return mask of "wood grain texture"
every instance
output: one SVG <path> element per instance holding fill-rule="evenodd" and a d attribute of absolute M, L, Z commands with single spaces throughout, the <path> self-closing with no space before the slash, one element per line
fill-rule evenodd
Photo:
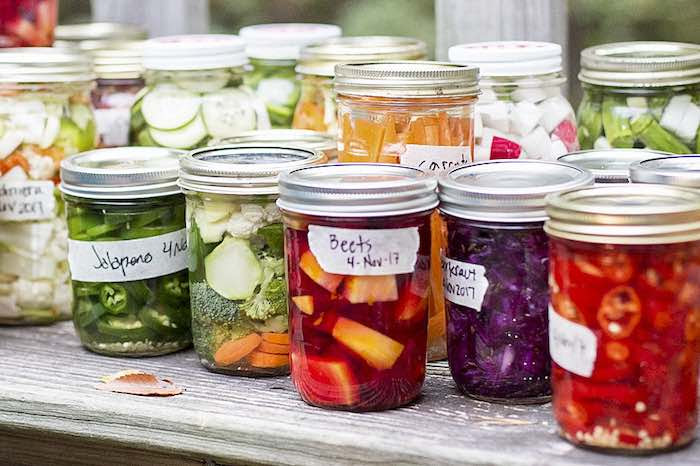
<path fill-rule="evenodd" d="M 209 29 L 209 2 L 204 0 L 91 0 L 93 21 L 121 22 L 140 25 L 147 29 L 150 37 L 179 34 L 207 33 Z"/>
<path fill-rule="evenodd" d="M 128 449 L 151 463 L 187 464 L 191 462 L 303 465 L 353 464 L 510 465 L 638 465 L 639 459 L 605 456 L 575 448 L 557 437 L 549 405 L 530 407 L 497 405 L 466 399 L 455 390 L 446 363 L 431 364 L 422 398 L 411 406 L 387 412 L 364 414 L 326 411 L 308 406 L 299 400 L 288 378 L 248 379 L 211 373 L 202 368 L 192 350 L 158 358 L 142 359 L 107 358 L 82 349 L 69 322 L 49 327 L 23 328 L 0 328 L 0 448 L 0 459 L 11 457 L 16 463 L 45 463 L 51 452 L 41 445 L 54 438 L 62 460 L 77 455 L 73 464 L 90 464 L 97 448 L 103 463 L 126 464 L 131 458 L 120 452 Z M 93 388 L 100 376 L 130 367 L 153 372 L 186 388 L 185 394 L 169 398 L 153 398 L 101 392 Z M 699 464 L 700 443 L 684 450 L 644 460 L 645 466 L 667 465 L 688 466 Z M 78 455 L 80 442 L 85 442 L 86 451 Z M 6 444 L 2 432 L 13 432 Z"/>

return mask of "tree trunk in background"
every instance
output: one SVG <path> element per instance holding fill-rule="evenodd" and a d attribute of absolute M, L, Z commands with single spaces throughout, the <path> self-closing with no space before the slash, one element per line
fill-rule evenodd
<path fill-rule="evenodd" d="M 148 32 L 150 37 L 176 34 L 205 33 L 209 31 L 209 2 L 205 0 L 91 0 L 92 14 L 93 21 L 104 21 L 137 24 L 143 26 Z"/>

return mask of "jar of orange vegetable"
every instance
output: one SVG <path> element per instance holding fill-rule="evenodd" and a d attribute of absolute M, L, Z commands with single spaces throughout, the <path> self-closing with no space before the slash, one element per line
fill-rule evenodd
<path fill-rule="evenodd" d="M 427 55 L 425 42 L 412 38 L 388 36 L 358 36 L 336 38 L 318 44 L 307 46 L 302 50 L 296 70 L 301 76 L 301 95 L 295 110 L 292 127 L 299 129 L 307 129 L 335 134 L 337 130 L 336 108 L 335 97 L 332 91 L 332 83 L 335 64 L 365 62 L 383 60 L 418 60 L 425 59 Z"/>
<path fill-rule="evenodd" d="M 337 65 L 335 88 L 338 100 L 338 116 L 341 122 L 339 134 L 339 158 L 341 162 L 399 163 L 429 171 L 437 172 L 472 160 L 474 143 L 473 122 L 474 107 L 478 90 L 478 69 L 471 66 L 433 62 L 409 62 L 404 61 L 342 65 Z M 432 218 L 431 289 L 428 353 L 431 360 L 445 357 L 445 315 L 442 294 L 442 273 L 440 263 L 444 226 L 437 212 Z"/>

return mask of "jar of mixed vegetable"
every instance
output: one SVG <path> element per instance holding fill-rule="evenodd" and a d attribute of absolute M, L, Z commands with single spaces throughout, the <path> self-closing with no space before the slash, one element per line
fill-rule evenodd
<path fill-rule="evenodd" d="M 341 123 L 338 141 L 340 162 L 369 162 L 398 163 L 432 172 L 438 172 L 472 160 L 474 145 L 474 106 L 476 102 L 478 70 L 469 66 L 431 62 L 380 62 L 364 64 L 337 65 L 335 87 L 338 98 L 338 113 Z M 442 279 L 440 260 L 444 226 L 439 215 L 436 211 L 432 218 L 431 287 L 428 356 L 432 360 L 445 358 L 445 323 L 444 302 L 441 291 Z"/>
<path fill-rule="evenodd" d="M 185 200 L 177 185 L 178 163 L 183 153 L 163 148 L 124 147 L 84 152 L 65 160 L 61 167 L 62 181 L 61 188 L 66 204 L 69 242 L 68 253 L 73 292 L 73 318 L 75 327 L 83 345 L 94 352 L 118 356 L 152 356 L 169 353 L 189 346 L 191 342 L 189 290 L 187 276 L 187 241 L 185 225 Z"/>
<path fill-rule="evenodd" d="M 439 182 L 440 210 L 445 220 L 447 238 L 442 260 L 445 304 L 447 311 L 447 344 L 449 365 L 453 378 L 462 392 L 471 397 L 488 401 L 511 403 L 543 403 L 550 399 L 550 361 L 547 331 L 548 285 L 548 240 L 543 228 L 545 213 L 545 196 L 550 193 L 592 184 L 593 178 L 589 172 L 571 165 L 548 161 L 516 160 L 476 162 L 444 173 Z"/>
<path fill-rule="evenodd" d="M 58 0 L 13 0 L 0 3 L 0 47 L 50 47 L 53 43 L 58 11 Z"/>
<path fill-rule="evenodd" d="M 700 193 L 694 190 L 669 186 L 627 184 L 573 190 L 548 197 L 546 230 L 550 237 L 550 293 L 549 328 L 554 412 L 562 435 L 572 443 L 613 452 L 648 453 L 680 447 L 693 439 L 697 421 L 697 390 L 700 336 Z"/>
<path fill-rule="evenodd" d="M 210 139 L 230 137 L 245 131 L 269 128 L 269 119 L 264 105 L 243 82 L 244 67 L 248 62 L 243 41 L 235 35 L 188 35 L 163 37 L 147 40 L 143 49 L 146 86 L 131 108 L 130 143 L 142 146 L 159 146 L 181 149 L 188 149 L 205 146 Z"/>
<path fill-rule="evenodd" d="M 180 185 L 186 194 L 190 252 L 189 272 L 192 308 L 192 325 L 194 346 L 202 364 L 211 371 L 250 376 L 283 375 L 289 373 L 289 348 L 287 300 L 285 277 L 282 219 L 275 203 L 278 196 L 278 175 L 282 171 L 325 162 L 327 158 L 319 152 L 270 145 L 217 146 L 194 151 L 182 160 Z"/>
<path fill-rule="evenodd" d="M 630 174 L 631 182 L 636 183 L 655 183 L 700 189 L 700 155 L 693 155 L 673 156 L 657 153 L 650 156 L 630 166 Z"/>
<path fill-rule="evenodd" d="M 577 113 L 579 141 L 582 149 L 633 148 L 642 148 L 680 154 L 700 152 L 700 45 L 668 42 L 627 42 L 606 44 L 585 49 L 581 53 L 581 70 L 579 77 L 583 87 L 583 97 Z"/>
<path fill-rule="evenodd" d="M 272 128 L 291 128 L 293 115 L 300 93 L 300 85 L 295 70 L 301 47 L 340 36 L 342 32 L 341 28 L 335 25 L 306 23 L 278 23 L 276 24 L 264 24 L 244 27 L 239 32 L 240 37 L 247 42 L 246 54 L 250 58 L 252 69 L 245 75 L 245 81 L 265 103 Z"/>
<path fill-rule="evenodd" d="M 345 63 L 354 63 L 389 60 L 421 60 L 426 58 L 427 50 L 424 42 L 411 38 L 387 36 L 358 36 L 331 39 L 322 43 L 308 46 L 302 49 L 296 71 L 301 75 L 301 95 L 295 110 L 292 127 L 336 134 L 338 130 L 336 103 L 332 85 L 336 64 Z"/>
<path fill-rule="evenodd" d="M 285 226 L 285 245 L 289 294 L 292 381 L 305 402 L 319 407 L 355 411 L 372 411 L 389 409 L 407 404 L 419 395 L 425 376 L 429 281 L 430 217 L 437 203 L 436 182 L 433 177 L 418 169 L 393 165 L 337 164 L 296 170 L 281 175 L 279 206 L 282 210 Z"/>
<path fill-rule="evenodd" d="M 217 140 L 212 140 L 209 145 L 213 146 L 218 145 L 241 144 L 250 145 L 272 145 L 286 147 L 299 147 L 316 151 L 320 151 L 327 157 L 328 161 L 337 161 L 337 146 L 335 137 L 329 134 L 310 130 L 286 129 L 271 129 L 246 132 L 234 137 Z"/>
<path fill-rule="evenodd" d="M 574 110 L 562 93 L 561 88 L 567 81 L 562 72 L 561 46 L 553 43 L 521 41 L 497 41 L 457 45 L 449 48 L 449 61 L 477 66 L 481 73 L 480 83 L 481 93 L 475 116 L 476 160 L 531 158 L 535 159 L 554 160 L 559 156 L 579 149 Z"/>
<path fill-rule="evenodd" d="M 59 179 L 59 164 L 64 156 L 94 148 L 96 143 L 95 123 L 90 100 L 90 90 L 94 84 L 89 58 L 76 51 L 41 48 L 0 49 L 0 324 L 22 324 L 49 323 L 70 317 L 71 299 L 66 247 L 67 236 L 63 205 L 55 185 Z"/>
<path fill-rule="evenodd" d="M 670 154 L 658 151 L 654 151 L 642 149 L 601 149 L 599 150 L 588 150 L 572 152 L 559 157 L 558 161 L 571 164 L 587 170 L 593 174 L 595 179 L 595 184 L 624 183 L 630 183 L 630 167 L 637 162 Z"/>

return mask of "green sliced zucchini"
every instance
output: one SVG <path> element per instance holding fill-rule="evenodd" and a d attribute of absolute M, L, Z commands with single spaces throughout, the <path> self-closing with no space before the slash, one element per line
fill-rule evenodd
<path fill-rule="evenodd" d="M 240 300 L 250 298 L 254 293 L 256 288 L 262 281 L 263 276 L 261 265 L 250 247 L 248 241 L 241 239 L 226 237 L 205 259 L 205 273 L 207 282 L 212 289 L 225 298 L 232 300 Z"/>

